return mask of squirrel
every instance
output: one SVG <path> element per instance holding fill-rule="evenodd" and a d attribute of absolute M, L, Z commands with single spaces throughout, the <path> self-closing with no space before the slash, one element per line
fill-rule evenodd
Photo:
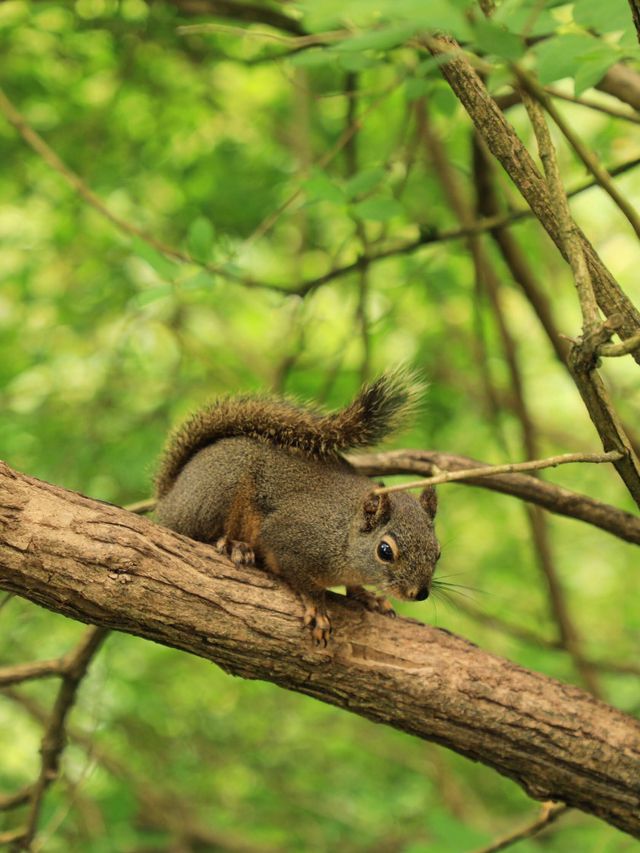
<path fill-rule="evenodd" d="M 395 370 L 362 387 L 352 403 L 338 412 L 328 413 L 286 399 L 264 396 L 225 396 L 195 413 L 169 437 L 156 478 L 156 519 L 165 526 L 197 540 L 209 542 L 238 564 L 253 566 L 256 562 L 282 578 L 299 594 L 305 607 L 303 625 L 310 627 L 314 645 L 326 647 L 332 629 L 325 601 L 325 589 L 344 584 L 347 595 L 360 601 L 367 609 L 394 616 L 393 608 L 387 600 L 364 589 L 369 584 L 402 600 L 426 600 L 440 549 L 434 530 L 437 501 L 434 487 L 425 488 L 418 499 L 406 492 L 375 493 L 379 485 L 360 473 L 341 454 L 348 449 L 372 446 L 394 430 L 414 408 L 419 388 L 404 371 Z"/>

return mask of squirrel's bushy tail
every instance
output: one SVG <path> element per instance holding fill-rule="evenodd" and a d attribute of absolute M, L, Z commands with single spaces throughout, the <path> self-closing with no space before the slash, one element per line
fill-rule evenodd
<path fill-rule="evenodd" d="M 159 498 L 167 493 L 184 465 L 201 449 L 221 439 L 242 436 L 254 438 L 279 447 L 294 449 L 314 458 L 330 458 L 349 449 L 372 446 L 399 427 L 415 406 L 423 386 L 407 370 L 397 370 L 385 374 L 361 389 L 355 399 L 346 408 L 334 413 L 323 413 L 311 407 L 304 407 L 286 399 L 256 396 L 225 397 L 198 411 L 169 437 L 156 479 L 156 488 Z"/>

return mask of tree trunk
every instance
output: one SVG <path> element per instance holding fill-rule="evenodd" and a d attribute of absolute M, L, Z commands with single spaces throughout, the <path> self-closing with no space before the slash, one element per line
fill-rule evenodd
<path fill-rule="evenodd" d="M 137 635 L 207 658 L 234 675 L 266 680 L 446 746 L 515 780 L 535 799 L 564 801 L 640 837 L 640 723 L 591 697 L 587 693 L 484 652 L 472 644 L 445 631 L 405 619 L 389 620 L 335 595 L 328 602 L 335 632 L 328 650 L 315 650 L 302 623 L 302 606 L 296 595 L 280 580 L 260 570 L 239 569 L 208 546 L 180 536 L 126 511 L 18 474 L 0 462 L 0 587 L 72 618 Z"/>

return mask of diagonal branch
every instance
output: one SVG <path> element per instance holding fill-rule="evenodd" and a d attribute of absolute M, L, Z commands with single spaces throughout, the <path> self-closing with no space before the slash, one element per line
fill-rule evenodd
<path fill-rule="evenodd" d="M 68 715 L 75 701 L 78 688 L 87 671 L 88 666 L 109 632 L 105 627 L 90 627 L 77 647 L 61 662 L 62 681 L 42 739 L 40 772 L 30 794 L 28 815 L 23 833 L 19 838 L 20 848 L 29 849 L 36 832 L 45 792 L 58 775 L 60 758 L 65 745 L 66 737 L 65 727 Z"/>
<path fill-rule="evenodd" d="M 336 636 L 328 650 L 313 650 L 303 628 L 300 599 L 277 578 L 261 571 L 236 567 L 208 546 L 167 531 L 134 514 L 21 475 L 0 465 L 0 586 L 69 617 L 141 636 L 207 658 L 237 676 L 264 679 L 443 745 L 490 766 L 519 783 L 534 799 L 563 801 L 640 837 L 640 723 L 576 688 L 500 659 L 445 631 L 404 619 L 388 620 L 334 595 L 329 599 Z"/>
<path fill-rule="evenodd" d="M 443 36 L 427 39 L 428 50 L 436 56 L 450 54 L 450 58 L 440 66 L 440 70 L 465 108 L 479 133 L 512 180 L 562 254 L 567 259 L 558 221 L 545 181 L 536 167 L 531 156 L 471 65 L 462 55 L 455 40 Z M 584 254 L 591 276 L 598 305 L 606 316 L 620 314 L 619 333 L 623 339 L 635 334 L 640 327 L 640 313 L 622 290 L 582 232 L 578 231 Z M 634 356 L 640 363 L 640 352 Z"/>

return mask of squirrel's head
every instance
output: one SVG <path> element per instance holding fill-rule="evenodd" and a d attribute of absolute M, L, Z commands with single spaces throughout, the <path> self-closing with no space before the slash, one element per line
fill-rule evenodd
<path fill-rule="evenodd" d="M 429 596 L 432 578 L 441 550 L 435 534 L 434 523 L 437 507 L 437 497 L 433 487 L 426 487 L 418 499 L 405 492 L 375 494 L 375 490 L 365 496 L 360 510 L 350 532 L 350 555 L 353 569 L 362 573 L 362 584 L 374 584 L 382 591 L 403 600 L 424 600 Z"/>

